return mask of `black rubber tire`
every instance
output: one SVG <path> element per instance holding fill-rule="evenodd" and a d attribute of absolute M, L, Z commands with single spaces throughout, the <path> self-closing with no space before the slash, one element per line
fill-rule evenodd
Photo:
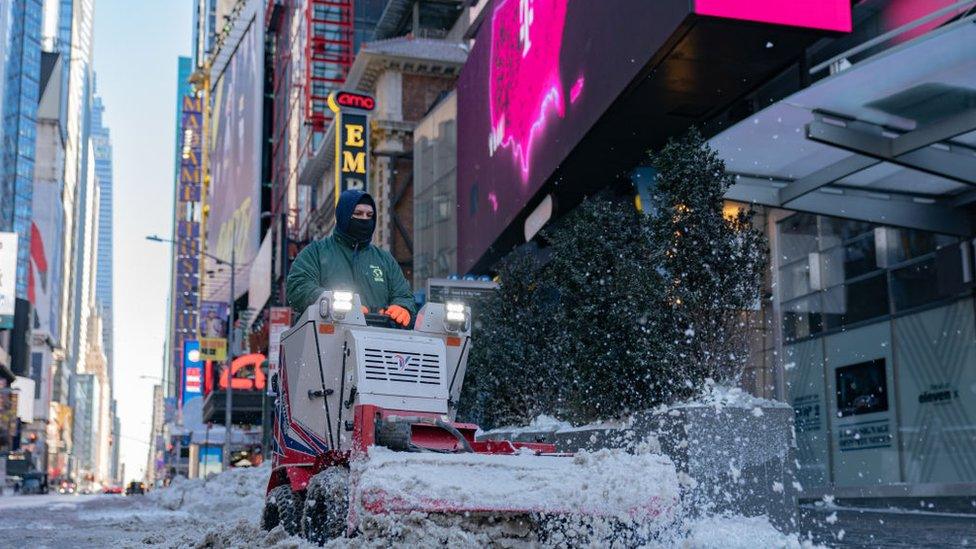
<path fill-rule="evenodd" d="M 343 536 L 347 526 L 349 502 L 349 470 L 342 466 L 329 467 L 312 477 L 308 485 L 301 524 L 303 537 L 309 541 L 323 546 L 327 541 Z"/>
<path fill-rule="evenodd" d="M 304 501 L 303 495 L 292 491 L 290 486 L 286 484 L 273 489 L 268 493 L 262 520 L 262 527 L 269 530 L 280 524 L 289 535 L 296 535 L 300 533 L 301 529 L 302 506 Z"/>
<path fill-rule="evenodd" d="M 266 497 L 261 519 L 261 528 L 266 531 L 269 531 L 273 529 L 278 525 L 280 521 L 277 510 L 277 505 L 271 500 L 271 496 L 269 493 Z"/>

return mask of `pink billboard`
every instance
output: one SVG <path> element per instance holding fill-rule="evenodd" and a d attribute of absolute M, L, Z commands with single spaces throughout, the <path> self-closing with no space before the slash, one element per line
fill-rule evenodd
<path fill-rule="evenodd" d="M 740 82 L 757 83 L 762 73 L 759 66 L 778 71 L 803 44 L 816 39 L 824 30 L 850 27 L 850 8 L 848 0 L 764 0 L 716 1 L 663 0 L 643 1 L 496 0 L 489 5 L 458 83 L 458 271 L 482 274 L 495 257 L 524 239 L 520 220 L 548 193 L 561 192 L 560 184 L 586 186 L 576 179 L 591 177 L 594 189 L 632 167 L 614 163 L 614 147 L 623 141 L 646 142 L 650 133 L 666 133 L 678 125 L 665 126 L 647 113 L 667 105 L 681 117 L 682 108 L 697 101 L 703 113 L 729 99 L 714 90 L 724 89 L 730 97 L 745 91 Z M 762 51 L 760 59 L 744 58 L 755 53 L 735 40 L 755 34 L 757 26 L 742 19 L 771 23 L 768 34 L 780 37 L 776 51 Z M 606 113 L 632 90 L 654 79 L 659 91 L 634 100 L 607 124 Z M 587 162 L 597 165 L 585 176 L 565 162 L 582 142 L 588 149 Z M 660 60 L 693 32 L 695 37 L 665 63 Z M 693 49 L 706 43 L 714 49 L 702 51 L 702 63 L 695 64 Z M 738 65 L 735 55 L 744 57 Z"/>
<path fill-rule="evenodd" d="M 833 31 L 850 32 L 852 24 L 850 0 L 695 0 L 695 13 L 699 15 L 713 16 L 791 26 L 811 28 Z"/>

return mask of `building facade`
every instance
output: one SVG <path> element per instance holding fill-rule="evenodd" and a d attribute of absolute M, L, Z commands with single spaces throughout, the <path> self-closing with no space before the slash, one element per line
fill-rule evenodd
<path fill-rule="evenodd" d="M 104 106 L 101 97 L 93 96 L 91 140 L 94 154 L 94 168 L 96 181 L 99 191 L 98 209 L 95 299 L 102 318 L 103 338 L 101 344 L 107 359 L 109 376 L 113 371 L 113 319 L 114 315 L 113 296 L 113 170 L 112 144 L 109 129 L 103 123 Z"/>
<path fill-rule="evenodd" d="M 647 167 L 646 155 L 695 124 L 736 179 L 725 198 L 760 210 L 756 220 L 770 238 L 770 268 L 758 309 L 750 313 L 752 363 L 741 380 L 754 393 L 793 404 L 803 497 L 931 497 L 976 495 L 974 381 L 976 369 L 973 290 L 976 265 L 973 261 L 976 125 L 955 97 L 972 98 L 976 83 L 972 63 L 976 9 L 952 2 L 915 3 L 899 0 L 835 4 L 837 20 L 786 19 L 745 22 L 720 13 L 697 13 L 697 3 L 663 1 L 643 4 L 626 14 L 596 5 L 560 2 L 541 27 L 537 18 L 515 41 L 498 40 L 520 16 L 511 4 L 495 2 L 469 35 L 476 39 L 457 85 L 457 270 L 462 274 L 491 274 L 499 258 L 534 239 L 527 223 L 542 203 L 556 204 L 542 225 L 568 214 L 581 200 L 611 186 L 636 193 L 635 168 Z M 697 56 L 697 45 L 713 43 L 722 55 Z M 414 184 L 425 184 L 436 177 L 419 173 Z M 888 149 L 899 139 L 913 147 Z"/>
<path fill-rule="evenodd" d="M 3 59 L 2 133 L 3 143 L 0 173 L 0 231 L 17 233 L 18 241 L 16 294 L 19 299 L 27 299 L 31 234 L 31 220 L 37 123 L 37 109 L 40 96 L 42 4 L 40 0 L 14 0 L 6 4 Z"/>

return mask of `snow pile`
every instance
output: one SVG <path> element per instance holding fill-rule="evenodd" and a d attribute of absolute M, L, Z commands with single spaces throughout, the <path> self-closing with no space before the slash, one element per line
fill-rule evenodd
<path fill-rule="evenodd" d="M 233 468 L 220 474 L 213 475 L 208 479 L 195 479 L 189 480 L 182 477 L 176 477 L 168 487 L 151 491 L 146 497 L 162 509 L 185 511 L 192 514 L 201 513 L 231 513 L 243 516 L 260 516 L 263 507 L 265 491 L 270 473 L 270 467 L 266 465 L 252 468 Z"/>
<path fill-rule="evenodd" d="M 554 432 L 574 427 L 568 422 L 559 420 L 553 416 L 542 414 L 531 420 L 527 425 L 521 426 L 511 425 L 495 428 L 485 432 L 479 432 L 478 436 L 500 433 L 511 436 L 517 436 L 525 433 L 548 432 Z"/>
<path fill-rule="evenodd" d="M 678 505 L 679 489 L 675 468 L 669 458 L 648 452 L 633 454 L 607 449 L 591 452 L 580 452 L 572 456 L 537 456 L 530 453 L 511 455 L 413 453 L 394 452 L 384 448 L 370 448 L 370 458 L 353 464 L 353 475 L 360 503 L 367 507 L 377 501 L 395 502 L 397 509 L 512 510 L 625 517 L 643 514 L 653 517 L 659 514 L 672 518 Z"/>
<path fill-rule="evenodd" d="M 760 411 L 757 415 L 761 415 L 761 407 L 780 407 L 789 406 L 788 404 L 778 401 L 760 398 L 750 394 L 739 387 L 731 387 L 719 384 L 710 378 L 705 380 L 705 384 L 698 397 L 672 405 L 670 408 L 682 408 L 698 406 L 708 406 L 718 408 L 726 407 L 737 408 L 749 408 Z"/>
<path fill-rule="evenodd" d="M 767 517 L 719 516 L 709 516 L 685 523 L 683 527 L 683 538 L 676 541 L 672 546 L 684 549 L 751 549 L 759 547 L 773 549 L 810 549 L 817 547 L 808 540 L 800 540 L 796 534 L 783 534 L 773 527 Z"/>

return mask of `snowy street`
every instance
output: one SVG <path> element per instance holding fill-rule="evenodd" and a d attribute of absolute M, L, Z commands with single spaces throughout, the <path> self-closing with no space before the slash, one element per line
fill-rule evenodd
<path fill-rule="evenodd" d="M 279 527 L 269 532 L 262 531 L 259 526 L 268 468 L 235 469 L 212 478 L 205 484 L 202 480 L 179 480 L 171 487 L 157 490 L 145 496 L 21 496 L 0 498 L 4 520 L 0 528 L 4 542 L 13 547 L 248 547 L 302 548 L 315 546 L 296 537 L 289 536 Z M 652 546 L 709 549 L 765 547 L 809 547 L 794 536 L 786 536 L 777 532 L 762 518 L 727 518 L 713 517 L 675 524 L 661 542 Z M 427 546 L 480 547 L 483 541 L 475 537 L 466 538 L 432 527 L 427 529 L 415 520 L 410 527 L 415 529 L 416 545 Z M 340 538 L 326 545 L 335 548 L 370 546 L 377 547 L 398 546 L 388 540 L 376 539 L 367 544 L 361 539 Z"/>
<path fill-rule="evenodd" d="M 236 471 L 211 481 L 207 487 L 201 481 L 189 481 L 176 488 L 159 490 L 147 496 L 0 496 L 0 507 L 4 520 L 0 528 L 5 543 L 12 547 L 233 547 L 266 547 L 291 548 L 314 547 L 303 540 L 288 536 L 279 528 L 271 532 L 262 532 L 258 526 L 265 469 Z M 846 510 L 805 508 L 802 513 L 802 531 L 812 533 L 816 542 L 828 547 L 862 548 L 877 547 L 968 547 L 976 543 L 976 518 L 961 515 L 909 513 L 880 510 Z M 737 547 L 800 547 L 795 538 L 773 535 L 756 520 L 739 518 L 730 520 L 716 519 L 700 521 L 667 547 L 710 549 Z M 345 539 L 330 543 L 331 547 L 359 546 L 358 540 Z M 438 545 L 437 538 L 430 538 L 429 545 Z M 825 519 L 836 512 L 837 521 Z"/>

